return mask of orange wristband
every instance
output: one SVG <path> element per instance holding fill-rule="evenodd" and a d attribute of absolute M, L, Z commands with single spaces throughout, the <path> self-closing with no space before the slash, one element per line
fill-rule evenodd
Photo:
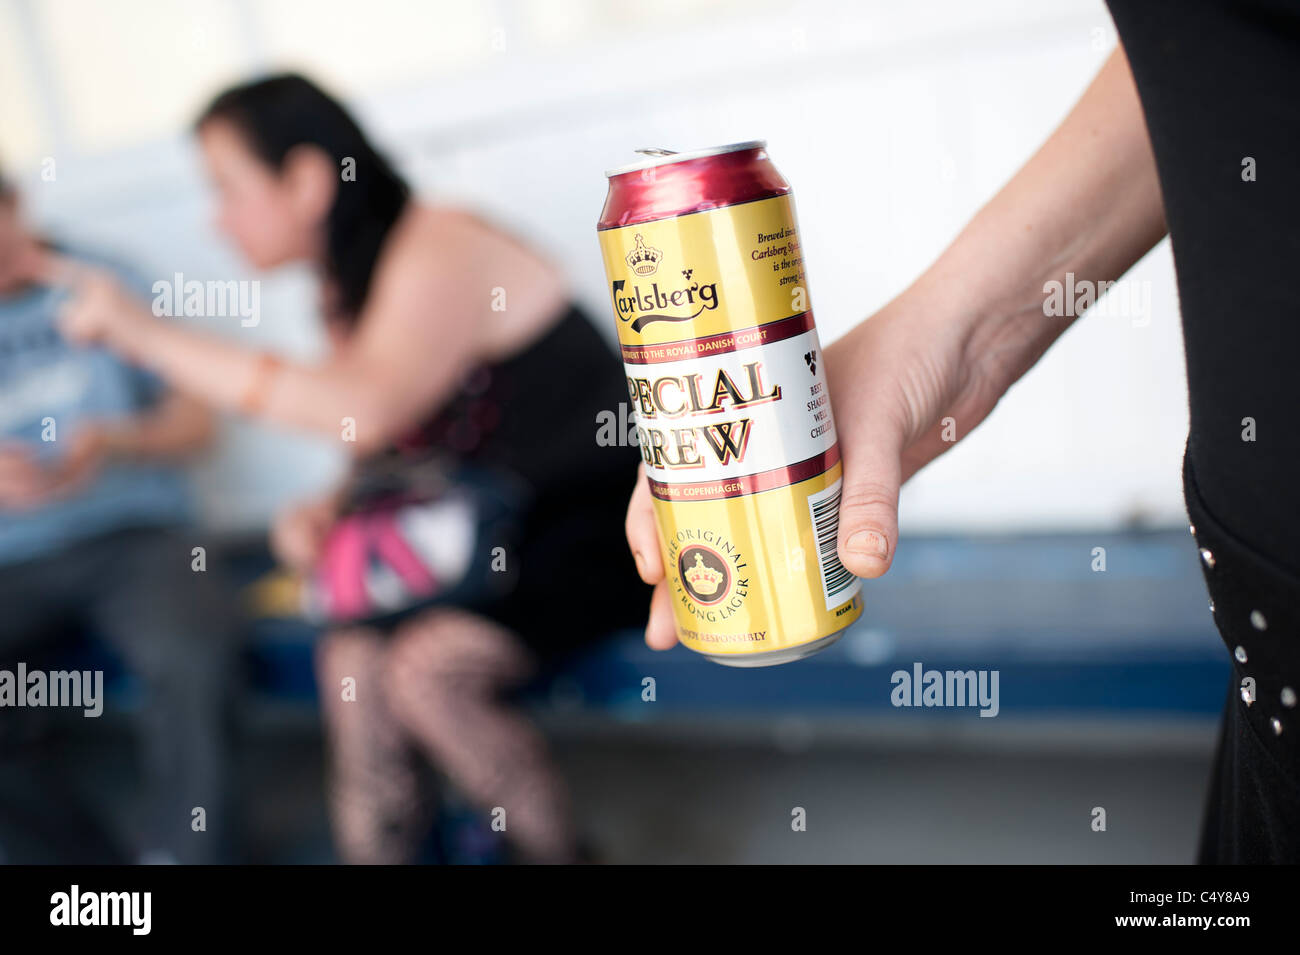
<path fill-rule="evenodd" d="M 245 414 L 251 416 L 259 414 L 264 407 L 271 386 L 283 363 L 279 356 L 268 352 L 261 352 L 256 357 L 256 364 L 248 385 L 238 401 L 238 409 Z"/>

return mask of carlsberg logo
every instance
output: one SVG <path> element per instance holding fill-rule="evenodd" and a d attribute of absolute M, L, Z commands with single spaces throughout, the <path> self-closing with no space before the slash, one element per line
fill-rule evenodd
<path fill-rule="evenodd" d="M 694 319 L 707 310 L 716 309 L 719 303 L 716 283 L 703 284 L 698 282 L 677 289 L 663 290 L 656 280 L 646 289 L 637 284 L 627 289 L 625 278 L 612 281 L 612 295 L 616 310 L 621 321 L 630 323 L 633 330 L 638 332 L 654 322 L 680 322 Z M 691 270 L 684 270 L 683 275 L 689 282 Z M 667 309 L 681 310 L 674 314 L 668 314 Z"/>

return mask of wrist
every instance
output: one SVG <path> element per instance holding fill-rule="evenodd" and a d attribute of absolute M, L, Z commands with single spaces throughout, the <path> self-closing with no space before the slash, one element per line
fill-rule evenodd
<path fill-rule="evenodd" d="M 971 283 L 942 259 L 914 281 L 912 285 L 884 307 L 871 321 L 899 322 L 907 325 L 907 339 L 921 343 L 922 348 L 948 368 L 959 371 L 978 359 L 980 341 L 996 323 L 994 314 L 980 302 Z"/>
<path fill-rule="evenodd" d="M 983 379 L 1000 393 L 1016 382 L 1072 323 L 1071 317 L 1049 317 L 1044 310 L 1044 282 L 1056 275 L 1058 262 L 1040 262 L 1036 253 L 1007 254 L 1006 261 L 992 261 L 985 250 L 991 245 L 981 234 L 967 230 L 917 283 L 946 335 L 954 337 L 960 368 Z"/>

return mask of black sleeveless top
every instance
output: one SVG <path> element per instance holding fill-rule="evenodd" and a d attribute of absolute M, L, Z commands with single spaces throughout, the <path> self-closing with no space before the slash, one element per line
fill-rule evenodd
<path fill-rule="evenodd" d="M 619 405 L 628 401 L 620 362 L 595 329 L 585 311 L 573 303 L 542 337 L 515 355 L 497 363 L 481 365 L 467 373 L 457 394 L 433 418 L 403 442 L 407 446 L 443 449 L 459 461 L 509 471 L 522 479 L 535 494 L 547 498 L 577 484 L 602 485 L 607 479 L 628 480 L 628 461 L 635 470 L 636 452 L 624 446 L 622 454 L 597 442 L 598 420 L 604 413 L 618 414 Z"/>
<path fill-rule="evenodd" d="M 618 630 L 644 624 L 650 589 L 640 582 L 622 531 L 639 455 L 634 443 L 599 440 L 621 430 L 605 426 L 628 402 L 621 364 L 581 307 L 572 303 L 541 337 L 510 358 L 468 369 L 458 390 L 431 419 L 384 452 L 360 463 L 353 480 L 376 496 L 419 482 L 428 470 L 473 482 L 477 475 L 508 481 L 520 510 L 517 539 L 510 542 L 508 559 L 518 565 L 517 579 L 509 595 L 467 607 L 516 632 L 545 659 L 557 657 Z"/>
<path fill-rule="evenodd" d="M 1233 673 L 1199 856 L 1203 862 L 1300 862 L 1300 565 L 1300 441 L 1294 417 L 1300 406 L 1300 302 L 1293 284 L 1300 257 L 1300 5 L 1284 0 L 1110 0 L 1109 4 L 1136 81 L 1157 163 L 1179 287 L 1189 388 L 1190 426 L 1184 461 L 1185 495 L 1210 599 L 1207 603 L 1233 661 Z"/>

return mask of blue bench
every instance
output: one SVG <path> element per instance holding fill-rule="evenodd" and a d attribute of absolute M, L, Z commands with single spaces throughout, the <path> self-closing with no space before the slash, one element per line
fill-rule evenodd
<path fill-rule="evenodd" d="M 718 666 L 680 647 L 664 654 L 647 650 L 638 631 L 618 632 L 533 686 L 530 696 L 544 707 L 549 700 L 635 722 L 676 714 L 763 709 L 775 713 L 890 713 L 891 674 L 921 664 L 928 670 L 998 670 L 1001 714 L 1094 716 L 1134 713 L 1205 717 L 1220 712 L 1230 668 L 1227 655 L 1212 624 L 1194 547 L 1185 531 L 1148 532 L 906 538 L 887 577 L 864 583 L 866 612 L 834 646 L 804 661 L 779 667 L 741 670 Z M 316 690 L 311 665 L 312 627 L 295 619 L 256 620 L 248 650 L 250 690 L 256 697 L 283 705 L 314 706 Z M 120 701 L 133 695 L 134 684 L 106 651 L 91 642 L 64 665 L 105 668 L 110 693 Z M 236 561 L 244 580 L 270 566 L 269 557 Z M 654 677 L 656 706 L 642 702 L 643 679 Z M 1106 571 L 1092 572 L 1092 549 L 1106 548 Z"/>
<path fill-rule="evenodd" d="M 1210 716 L 1220 712 L 1231 667 L 1213 624 L 1192 540 L 1185 531 L 1145 532 L 906 538 L 889 575 L 864 584 L 866 613 L 834 646 L 806 660 L 779 667 L 741 670 L 718 666 L 680 647 L 664 654 L 647 650 L 638 631 L 620 632 L 546 677 L 531 693 L 540 704 L 550 700 L 632 721 L 696 712 L 763 709 L 774 713 L 891 713 L 891 674 L 920 663 L 928 670 L 999 670 L 1001 714 L 1097 716 L 1131 713 L 1177 716 Z M 293 620 L 260 622 L 251 651 L 255 691 L 282 699 L 309 702 L 314 696 L 310 664 L 311 630 Z M 643 679 L 656 679 L 656 706 L 642 702 Z M 1106 548 L 1106 571 L 1093 572 L 1093 547 Z"/>

